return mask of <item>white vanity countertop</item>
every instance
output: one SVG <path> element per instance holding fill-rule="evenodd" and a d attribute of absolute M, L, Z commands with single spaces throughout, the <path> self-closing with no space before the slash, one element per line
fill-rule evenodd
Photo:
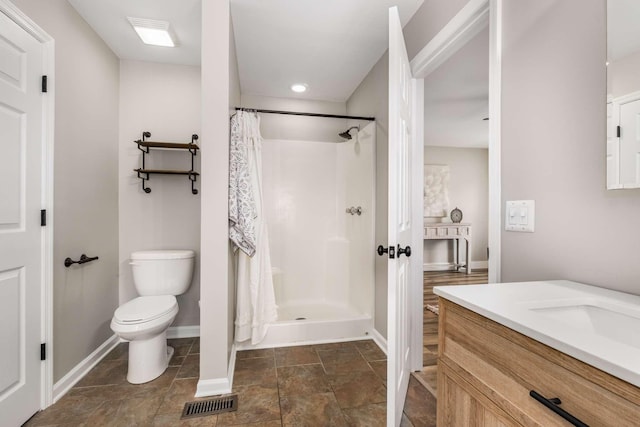
<path fill-rule="evenodd" d="M 640 387 L 640 296 L 633 295 L 569 281 L 545 281 L 539 282 L 508 283 L 485 285 L 469 285 L 434 287 L 435 294 L 464 307 L 621 379 Z"/>

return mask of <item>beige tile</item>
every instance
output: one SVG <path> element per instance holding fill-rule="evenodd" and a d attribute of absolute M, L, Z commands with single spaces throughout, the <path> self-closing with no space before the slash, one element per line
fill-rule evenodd
<path fill-rule="evenodd" d="M 412 423 L 416 426 L 435 426 L 436 420 L 436 400 L 430 392 L 424 387 L 411 375 L 409 382 L 409 385 L 405 401 L 404 412 Z"/>
<path fill-rule="evenodd" d="M 217 415 L 213 415 L 202 417 L 192 418 L 181 420 L 181 411 L 180 413 L 164 414 L 156 415 L 151 424 L 152 427 L 212 427 L 216 426 L 217 420 Z"/>
<path fill-rule="evenodd" d="M 185 362 L 186 356 L 177 356 L 174 354 L 171 359 L 168 366 L 179 367 Z"/>
<path fill-rule="evenodd" d="M 103 360 L 117 360 L 128 359 L 128 350 L 129 342 L 122 342 L 117 345 L 114 349 L 107 354 Z"/>
<path fill-rule="evenodd" d="M 198 378 L 192 378 L 188 379 L 178 379 L 174 380 L 166 394 L 162 403 L 158 411 L 158 414 L 163 414 L 182 413 L 182 411 L 186 402 L 192 401 L 205 400 L 202 398 L 199 399 L 194 397 L 198 380 Z"/>
<path fill-rule="evenodd" d="M 321 364 L 314 364 L 312 365 L 302 365 L 277 368 L 277 380 L 279 389 L 280 397 L 305 395 L 317 393 L 324 393 L 332 391 Z"/>
<path fill-rule="evenodd" d="M 280 400 L 282 415 L 282 422 L 284 427 L 293 426 L 347 426 L 345 419 L 333 393 L 323 393 L 305 396 L 285 397 Z"/>
<path fill-rule="evenodd" d="M 87 421 L 87 425 L 95 426 L 114 427 L 145 426 L 151 423 L 163 398 L 160 396 L 149 398 L 140 398 L 112 401 L 106 401 L 95 411 L 91 415 Z"/>
<path fill-rule="evenodd" d="M 435 417 L 419 417 L 421 418 L 417 418 L 411 419 L 409 426 L 414 427 L 435 427 L 437 426 Z"/>
<path fill-rule="evenodd" d="M 180 338 L 168 339 L 167 341 L 167 345 L 169 345 L 175 348 L 177 346 L 191 346 L 197 338 L 189 337 L 191 338 Z"/>
<path fill-rule="evenodd" d="M 413 423 L 409 420 L 407 416 L 403 412 L 401 420 L 400 427 L 414 427 Z"/>
<path fill-rule="evenodd" d="M 234 375 L 233 384 L 234 392 L 237 387 L 242 387 L 252 385 L 259 385 L 273 387 L 277 386 L 276 367 L 272 367 L 270 368 L 258 368 L 254 369 L 250 368 L 236 369 Z"/>
<path fill-rule="evenodd" d="M 267 387 L 259 385 L 248 386 L 237 388 L 238 400 L 238 411 L 223 413 L 218 415 L 218 427 L 231 425 L 246 424 L 276 420 L 280 420 L 280 410 L 277 387 Z"/>
<path fill-rule="evenodd" d="M 279 348 L 275 349 L 275 358 L 277 367 L 298 365 L 320 363 L 319 357 L 314 346 L 300 346 L 294 347 Z"/>
<path fill-rule="evenodd" d="M 343 410 L 346 423 L 349 427 L 386 427 L 386 403 L 379 403 Z"/>
<path fill-rule="evenodd" d="M 189 352 L 189 354 L 199 354 L 200 352 L 200 338 L 195 338 L 194 342 Z"/>
<path fill-rule="evenodd" d="M 373 370 L 382 380 L 386 381 L 387 377 L 387 365 L 386 361 L 376 361 L 374 362 L 369 362 L 369 364 Z"/>
<path fill-rule="evenodd" d="M 257 358 L 274 357 L 274 349 L 270 348 L 268 349 L 246 350 L 236 352 L 236 359 L 239 360 L 253 358 Z"/>
<path fill-rule="evenodd" d="M 381 379 L 372 371 L 366 372 L 353 372 L 348 374 L 328 376 L 328 380 L 339 404 L 341 408 L 352 408 L 370 404 L 386 402 L 386 389 Z"/>
<path fill-rule="evenodd" d="M 241 424 L 237 424 L 233 426 L 235 427 L 281 427 L 282 425 L 281 421 L 282 420 L 278 419 L 277 420 L 273 420 L 262 422 L 255 423 Z"/>
<path fill-rule="evenodd" d="M 256 369 L 271 368 L 275 367 L 275 360 L 273 356 L 269 357 L 254 358 L 238 359 L 236 360 L 235 369 Z"/>
<path fill-rule="evenodd" d="M 354 345 L 353 351 L 349 350 L 346 351 L 320 350 L 317 351 L 321 361 L 324 364 L 334 362 L 357 360 L 365 361 L 365 360 Z"/>
<path fill-rule="evenodd" d="M 193 355 L 188 355 L 185 359 L 176 376 L 176 378 L 195 378 L 199 377 L 199 368 L 200 354 L 195 354 Z"/>
<path fill-rule="evenodd" d="M 126 383 L 126 377 L 128 364 L 128 360 L 103 360 L 86 375 L 83 379 L 78 382 L 77 387 L 92 386 L 104 385 L 121 384 Z"/>
<path fill-rule="evenodd" d="M 355 344 L 359 351 L 362 355 L 367 361 L 373 361 L 386 360 L 386 355 L 378 346 L 373 340 L 366 340 L 364 341 L 359 341 Z"/>
<path fill-rule="evenodd" d="M 178 371 L 178 367 L 169 367 L 161 376 L 150 382 L 142 384 L 130 384 L 128 383 L 116 385 L 84 387 L 73 387 L 66 396 L 75 396 L 87 398 L 96 398 L 102 401 L 107 400 L 116 400 L 149 397 L 157 395 L 163 396 L 168 390 Z"/>
<path fill-rule="evenodd" d="M 337 343 L 330 343 L 314 345 L 317 351 L 324 351 L 345 352 L 358 352 L 354 342 L 339 342 Z"/>
<path fill-rule="evenodd" d="M 357 357 L 349 358 L 333 358 L 328 361 L 323 360 L 323 366 L 327 375 L 338 375 L 347 374 L 355 372 L 370 372 L 373 370 L 358 352 Z"/>
<path fill-rule="evenodd" d="M 39 426 L 49 426 L 65 424 L 71 424 L 75 423 L 79 425 L 85 422 L 92 413 L 102 404 L 103 400 L 99 398 L 94 398 L 82 396 L 70 396 L 66 395 L 55 404 L 43 411 L 39 413 L 31 419 L 27 425 L 30 427 Z"/>

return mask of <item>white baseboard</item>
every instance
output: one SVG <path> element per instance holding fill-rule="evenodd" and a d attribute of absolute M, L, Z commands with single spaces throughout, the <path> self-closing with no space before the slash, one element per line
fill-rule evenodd
<path fill-rule="evenodd" d="M 386 355 L 388 355 L 387 350 L 387 341 L 375 328 L 371 330 L 371 335 L 373 339 Z"/>
<path fill-rule="evenodd" d="M 113 349 L 118 345 L 120 341 L 117 335 L 114 334 L 88 356 L 67 373 L 67 374 L 54 384 L 53 389 L 53 403 L 57 402 L 62 397 L 78 382 L 94 367 Z"/>
<path fill-rule="evenodd" d="M 200 325 L 193 325 L 191 326 L 178 326 L 170 327 L 167 331 L 167 339 L 185 338 L 200 337 Z"/>
<path fill-rule="evenodd" d="M 454 269 L 455 264 L 451 263 L 428 263 L 423 265 L 423 271 L 443 271 L 450 270 Z M 488 269 L 488 261 L 471 261 L 471 269 Z M 461 266 L 460 271 L 463 270 Z"/>
<path fill-rule="evenodd" d="M 227 376 L 228 377 L 205 380 L 198 380 L 195 397 L 204 397 L 232 393 L 233 375 L 235 369 L 236 351 L 236 347 L 235 343 L 232 347 L 230 354 L 229 366 Z"/>

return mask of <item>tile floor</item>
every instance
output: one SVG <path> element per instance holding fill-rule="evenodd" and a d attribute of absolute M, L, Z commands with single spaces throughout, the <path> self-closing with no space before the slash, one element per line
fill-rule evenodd
<path fill-rule="evenodd" d="M 233 391 L 239 395 L 238 411 L 183 421 L 179 419 L 185 402 L 193 400 L 199 369 L 199 339 L 189 338 L 168 341 L 176 349 L 170 366 L 162 376 L 146 385 L 131 385 L 126 382 L 127 356 L 127 343 L 121 344 L 115 349 L 57 403 L 34 417 L 25 425 L 30 427 L 113 426 L 250 426 L 258 427 L 297 426 L 321 427 L 328 426 L 384 426 L 386 410 L 386 361 L 384 353 L 371 341 L 363 341 L 237 352 Z M 403 414 L 402 426 L 436 426 L 436 400 L 412 375 Z"/>

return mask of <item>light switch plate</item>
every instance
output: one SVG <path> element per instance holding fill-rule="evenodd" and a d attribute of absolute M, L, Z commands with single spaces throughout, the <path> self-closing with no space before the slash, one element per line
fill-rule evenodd
<path fill-rule="evenodd" d="M 505 231 L 528 232 L 534 232 L 535 214 L 535 202 L 532 200 L 522 200 L 518 201 L 506 201 L 505 222 Z"/>

